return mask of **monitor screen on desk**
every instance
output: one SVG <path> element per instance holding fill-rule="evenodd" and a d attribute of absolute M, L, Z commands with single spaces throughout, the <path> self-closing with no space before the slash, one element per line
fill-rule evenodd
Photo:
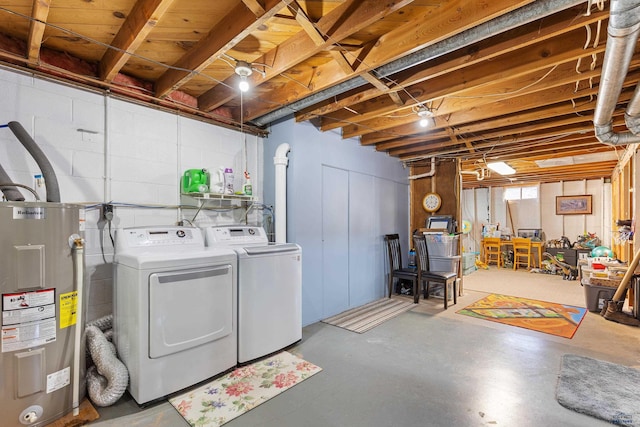
<path fill-rule="evenodd" d="M 520 237 L 542 240 L 542 229 L 518 229 L 517 235 Z"/>
<path fill-rule="evenodd" d="M 448 233 L 452 233 L 456 231 L 454 229 L 453 218 L 451 215 L 443 215 L 439 216 L 432 216 L 426 219 L 426 228 L 433 230 L 442 230 Z"/>
<path fill-rule="evenodd" d="M 437 220 L 429 221 L 429 225 L 428 228 L 435 229 L 447 229 L 450 222 L 449 220 L 443 219 L 439 219 L 441 220 Z"/>

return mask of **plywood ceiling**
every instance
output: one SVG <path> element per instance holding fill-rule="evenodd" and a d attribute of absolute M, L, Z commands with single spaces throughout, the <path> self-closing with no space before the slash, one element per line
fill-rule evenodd
<path fill-rule="evenodd" d="M 521 1 L 373 0 L 320 1 L 307 0 L 0 0 L 0 62 L 6 66 L 30 70 L 159 106 L 178 110 L 250 132 L 267 132 L 271 122 L 293 115 L 297 121 L 310 121 L 323 131 L 339 130 L 344 138 L 358 138 L 361 144 L 385 152 L 410 165 L 429 165 L 430 159 L 459 158 L 466 173 L 463 177 L 465 187 L 609 178 L 625 147 L 605 145 L 595 138 L 592 123 L 606 43 L 609 3 L 556 0 Z M 615 129 L 623 129 L 623 111 L 640 76 L 640 55 L 635 54 L 614 114 Z M 509 177 L 486 173 L 486 162 L 507 161 L 518 173 Z M 242 95 L 238 88 L 240 77 L 234 70 L 239 61 L 248 63 L 253 72 L 247 77 L 251 89 Z M 426 116 L 429 127 L 419 126 L 421 110 Z"/>

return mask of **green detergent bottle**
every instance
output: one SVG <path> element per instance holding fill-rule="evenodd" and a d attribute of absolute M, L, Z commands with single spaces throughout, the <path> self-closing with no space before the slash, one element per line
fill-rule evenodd
<path fill-rule="evenodd" d="M 209 191 L 210 175 L 207 169 L 189 169 L 184 172 L 182 179 L 182 193 L 193 193 L 195 192 L 204 193 Z"/>

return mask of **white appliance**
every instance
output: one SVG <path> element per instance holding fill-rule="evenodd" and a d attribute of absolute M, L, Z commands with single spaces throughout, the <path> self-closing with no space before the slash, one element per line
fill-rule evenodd
<path fill-rule="evenodd" d="M 211 249 L 225 247 L 234 249 L 238 256 L 238 363 L 244 363 L 280 350 L 302 339 L 301 295 L 302 291 L 301 248 L 297 244 L 289 243 L 270 244 L 263 227 L 239 225 L 240 226 L 213 226 L 205 229 L 207 247 Z"/>
<path fill-rule="evenodd" d="M 237 257 L 234 251 L 227 248 L 206 249 L 202 233 L 195 227 L 154 227 L 126 228 L 117 230 L 114 266 L 114 339 L 119 357 L 129 370 L 130 380 L 128 390 L 137 403 L 141 404 L 160 398 L 209 378 L 235 366 L 237 362 L 237 277 L 236 273 Z"/>

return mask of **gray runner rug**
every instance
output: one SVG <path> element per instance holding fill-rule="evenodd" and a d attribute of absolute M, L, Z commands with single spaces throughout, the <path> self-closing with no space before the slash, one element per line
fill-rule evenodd
<path fill-rule="evenodd" d="M 640 425 L 640 370 L 608 362 L 572 354 L 567 354 L 563 356 L 556 393 L 556 398 L 561 405 L 569 409 L 607 421 L 613 424 L 631 427 Z"/>
<path fill-rule="evenodd" d="M 351 309 L 326 319 L 322 320 L 322 322 L 343 328 L 354 332 L 361 333 L 365 332 L 400 314 L 409 310 L 417 306 L 411 301 L 405 301 L 388 298 L 382 298 L 382 299 Z"/>

